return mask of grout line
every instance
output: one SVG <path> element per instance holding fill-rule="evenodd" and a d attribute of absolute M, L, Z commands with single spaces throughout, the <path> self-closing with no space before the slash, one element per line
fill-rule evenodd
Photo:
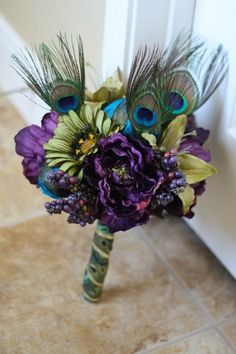
<path fill-rule="evenodd" d="M 236 348 L 232 342 L 231 344 L 231 342 L 225 334 L 223 330 L 217 326 L 215 328 L 216 331 L 224 340 L 232 350 L 235 354 L 236 352 Z"/>
<path fill-rule="evenodd" d="M 178 343 L 186 339 L 190 339 L 198 335 L 206 332 L 212 329 L 213 329 L 211 325 L 207 325 L 201 328 L 190 332 L 180 336 L 167 342 L 163 343 L 156 343 L 156 346 L 154 342 L 153 345 L 153 347 L 148 349 L 145 349 L 135 353 L 133 354 L 152 354 L 154 350 L 159 350 L 167 348 L 174 344 Z"/>
<path fill-rule="evenodd" d="M 228 324 L 232 324 L 235 320 L 236 322 L 236 315 L 235 315 L 231 317 L 230 318 L 219 321 L 216 321 L 217 326 L 224 326 Z"/>
<path fill-rule="evenodd" d="M 224 332 L 217 326 L 222 325 L 222 324 L 216 321 L 213 316 L 212 316 L 201 302 L 197 295 L 193 293 L 193 291 L 187 286 L 185 282 L 181 277 L 175 270 L 166 258 L 162 256 L 157 247 L 152 240 L 148 235 L 143 228 L 140 229 L 142 229 L 140 233 L 144 241 L 146 242 L 156 255 L 161 261 L 165 267 L 173 276 L 179 284 L 185 291 L 185 292 L 200 311 L 203 315 L 204 314 L 209 323 L 209 326 L 217 331 L 232 350 L 236 354 L 236 348 L 231 342 L 225 335 Z M 223 323 L 226 321 L 222 321 Z M 227 319 L 226 322 L 228 321 Z"/>

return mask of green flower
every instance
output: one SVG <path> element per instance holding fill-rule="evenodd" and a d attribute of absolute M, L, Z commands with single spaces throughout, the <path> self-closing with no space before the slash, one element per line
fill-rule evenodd
<path fill-rule="evenodd" d="M 79 115 L 70 109 L 68 115 L 61 116 L 53 138 L 48 141 L 48 143 L 44 144 L 48 166 L 53 167 L 57 167 L 68 173 L 70 175 L 77 175 L 81 180 L 83 175 L 83 163 L 86 156 L 98 152 L 97 144 L 100 139 L 108 136 L 115 132 L 118 132 L 122 127 L 108 118 L 105 112 L 101 110 L 101 104 L 96 105 L 94 104 L 84 104 L 80 110 Z"/>
<path fill-rule="evenodd" d="M 122 78 L 122 74 L 119 68 L 117 68 L 117 69 L 113 74 L 111 77 L 107 78 L 105 82 L 93 93 L 87 90 L 86 93 L 86 99 L 87 101 L 96 102 L 104 102 L 108 103 L 120 98 L 123 98 L 125 95 L 125 91 L 124 84 Z"/>

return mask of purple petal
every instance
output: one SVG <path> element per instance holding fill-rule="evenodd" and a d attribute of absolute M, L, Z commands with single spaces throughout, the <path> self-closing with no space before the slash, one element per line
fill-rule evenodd
<path fill-rule="evenodd" d="M 41 128 L 35 125 L 33 125 L 23 129 L 15 136 L 16 150 L 17 154 L 21 155 L 22 156 L 31 156 L 34 148 L 34 145 L 37 144 L 37 140 L 43 137 L 45 133 L 44 132 Z"/>
<path fill-rule="evenodd" d="M 41 121 L 42 127 L 36 125 L 32 125 L 23 129 L 15 136 L 16 152 L 24 158 L 22 162 L 23 168 L 23 172 L 25 176 L 31 183 L 36 184 L 37 182 L 41 167 L 45 160 L 45 152 L 43 146 L 53 135 L 56 127 L 58 123 L 58 119 L 59 115 L 55 112 L 52 111 L 46 114 L 45 114 Z"/>
<path fill-rule="evenodd" d="M 58 123 L 59 116 L 57 112 L 53 111 L 50 112 L 45 114 L 42 119 L 41 124 L 47 134 L 48 134 L 52 137 L 54 133 L 55 128 L 57 127 Z"/>
<path fill-rule="evenodd" d="M 202 148 L 202 146 L 195 142 L 193 143 L 189 141 L 187 140 L 189 139 L 185 139 L 185 141 L 181 144 L 180 149 L 180 151 L 183 150 L 190 154 L 195 156 L 207 162 L 209 162 L 211 159 L 211 155 L 209 150 L 206 150 Z"/>
<path fill-rule="evenodd" d="M 38 163 L 31 159 L 30 160 L 24 159 L 23 158 L 22 164 L 23 168 L 23 172 L 25 176 L 30 182 L 32 184 L 37 184 L 39 173 L 40 175 L 40 166 Z"/>
<path fill-rule="evenodd" d="M 107 210 L 109 211 L 104 212 L 102 216 L 101 217 L 101 223 L 108 226 L 111 232 L 114 233 L 120 231 L 125 231 L 135 226 L 144 224 L 148 222 L 149 220 L 149 214 L 147 211 L 143 210 L 136 212 L 135 212 L 130 215 L 122 216 L 123 217 L 117 216 L 113 213 L 114 212 Z"/>

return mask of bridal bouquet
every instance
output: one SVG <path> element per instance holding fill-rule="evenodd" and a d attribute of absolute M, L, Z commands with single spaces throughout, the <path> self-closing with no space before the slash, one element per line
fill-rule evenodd
<path fill-rule="evenodd" d="M 90 260 L 85 272 L 83 286 L 85 299 L 92 302 L 99 301 L 109 262 L 109 255 L 112 248 L 114 233 L 147 223 L 152 214 L 162 218 L 167 214 L 191 218 L 194 214 L 192 210 L 199 196 L 204 192 L 206 179 L 217 171 L 209 162 L 211 158 L 210 152 L 203 147 L 210 131 L 196 126 L 193 114 L 213 94 L 227 73 L 227 57 L 221 45 L 209 54 L 204 41 L 191 35 L 180 34 L 164 52 L 157 47 L 140 49 L 135 57 L 125 86 L 119 69 L 110 77 L 93 93 L 87 90 L 85 84 L 85 64 L 81 38 L 68 40 L 67 35 L 59 34 L 56 41 L 48 45 L 44 43 L 39 46 L 13 57 L 17 70 L 25 80 L 27 84 L 51 109 L 42 119 L 40 126 L 32 125 L 21 130 L 15 137 L 16 152 L 23 157 L 22 165 L 25 177 L 52 199 L 44 204 L 49 215 L 67 213 L 69 223 L 78 224 L 82 227 L 97 221 Z"/>

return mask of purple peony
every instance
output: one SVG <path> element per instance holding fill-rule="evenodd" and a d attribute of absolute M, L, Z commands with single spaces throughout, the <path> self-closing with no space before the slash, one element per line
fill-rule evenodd
<path fill-rule="evenodd" d="M 99 148 L 97 154 L 88 156 L 85 164 L 84 173 L 86 179 L 92 187 L 96 186 L 99 190 L 97 202 L 100 220 L 102 224 L 109 226 L 111 232 L 124 231 L 137 225 L 145 223 L 149 220 L 149 213 L 146 208 L 149 204 L 152 196 L 164 179 L 163 173 L 157 170 L 153 164 L 154 157 L 152 149 L 144 145 L 141 141 L 133 140 L 119 133 L 116 133 L 106 138 L 100 140 L 98 146 Z"/>
<path fill-rule="evenodd" d="M 45 160 L 45 154 L 43 146 L 53 135 L 54 129 L 56 128 L 58 121 L 58 114 L 53 111 L 52 112 L 45 114 L 41 122 L 42 128 L 36 125 L 32 125 L 28 127 L 24 128 L 15 136 L 16 150 L 17 154 L 23 157 L 22 166 L 23 164 L 23 172 L 26 178 L 33 184 L 37 184 L 38 178 L 40 171 L 41 167 Z"/>

